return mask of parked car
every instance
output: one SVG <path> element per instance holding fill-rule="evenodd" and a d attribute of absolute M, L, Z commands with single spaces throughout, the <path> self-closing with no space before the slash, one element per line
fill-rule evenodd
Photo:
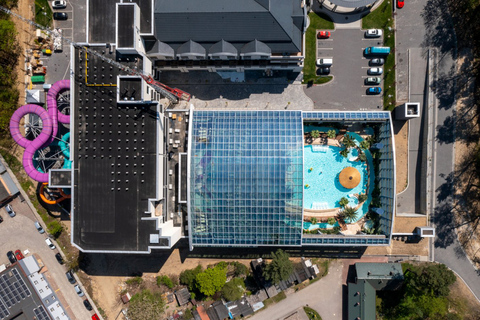
<path fill-rule="evenodd" d="M 319 31 L 317 34 L 317 38 L 320 39 L 328 39 L 331 35 L 332 34 L 328 31 Z"/>
<path fill-rule="evenodd" d="M 397 8 L 403 8 L 404 6 L 404 0 L 397 0 Z"/>
<path fill-rule="evenodd" d="M 379 87 L 371 87 L 367 89 L 367 93 L 370 94 L 380 94 L 381 92 L 381 88 Z"/>
<path fill-rule="evenodd" d="M 15 252 L 15 256 L 17 260 L 18 261 L 19 261 L 23 259 L 24 259 L 24 257 L 22 253 L 18 248 Z"/>
<path fill-rule="evenodd" d="M 381 83 L 381 78 L 379 77 L 368 77 L 365 79 L 365 83 L 366 85 L 379 84 Z"/>
<path fill-rule="evenodd" d="M 93 308 L 89 301 L 87 300 L 83 300 L 83 303 L 86 309 L 90 311 L 94 310 L 93 309 Z"/>
<path fill-rule="evenodd" d="M 10 262 L 11 264 L 12 262 L 12 264 L 16 262 L 17 260 L 13 252 L 12 251 L 8 251 L 10 252 L 7 252 L 7 256 Z"/>
<path fill-rule="evenodd" d="M 71 284 L 75 284 L 76 283 L 76 279 L 74 277 L 71 271 L 70 270 L 66 272 L 66 276 L 68 280 Z"/>
<path fill-rule="evenodd" d="M 383 30 L 379 29 L 368 29 L 367 31 L 366 29 L 365 36 L 367 38 L 374 38 L 381 37 L 383 33 Z"/>
<path fill-rule="evenodd" d="M 55 9 L 62 9 L 66 8 L 66 1 L 64 0 L 56 0 L 52 1 L 52 8 Z"/>
<path fill-rule="evenodd" d="M 84 295 L 84 294 L 79 285 L 75 285 L 74 288 L 76 292 L 78 295 L 78 296 L 83 297 Z"/>
<path fill-rule="evenodd" d="M 53 16 L 54 20 L 67 20 L 68 18 L 68 14 L 64 12 L 56 12 L 52 14 L 54 15 Z"/>
<path fill-rule="evenodd" d="M 330 74 L 330 68 L 328 67 L 321 67 L 317 69 L 317 73 L 320 75 L 326 75 Z"/>
<path fill-rule="evenodd" d="M 56 247 L 51 240 L 47 238 L 48 239 L 45 239 L 46 244 L 48 245 L 51 250 L 52 248 L 52 250 L 56 248 Z"/>
<path fill-rule="evenodd" d="M 383 73 L 383 69 L 382 68 L 378 68 L 377 67 L 373 68 L 369 68 L 368 70 L 368 74 L 373 75 L 379 75 Z"/>
<path fill-rule="evenodd" d="M 7 212 L 10 216 L 11 217 L 15 217 L 16 215 L 16 214 L 11 205 L 9 204 L 8 203 L 5 207 L 5 208 Z"/>
<path fill-rule="evenodd" d="M 100 320 L 97 314 L 95 313 L 96 314 L 92 315 L 92 320 Z"/>
<path fill-rule="evenodd" d="M 370 60 L 370 65 L 383 65 L 385 62 L 386 61 L 382 58 L 374 58 Z"/>
<path fill-rule="evenodd" d="M 56 253 L 58 254 L 55 254 L 55 257 L 59 263 L 60 264 L 64 264 L 64 261 L 60 253 Z"/>
<path fill-rule="evenodd" d="M 333 62 L 333 58 L 320 58 L 322 59 L 317 59 L 316 63 L 318 67 L 319 66 L 328 67 L 332 66 Z"/>
<path fill-rule="evenodd" d="M 45 232 L 43 228 L 37 220 L 34 224 L 39 233 L 42 234 Z"/>
<path fill-rule="evenodd" d="M 3 222 L 3 219 L 0 215 L 0 223 Z"/>

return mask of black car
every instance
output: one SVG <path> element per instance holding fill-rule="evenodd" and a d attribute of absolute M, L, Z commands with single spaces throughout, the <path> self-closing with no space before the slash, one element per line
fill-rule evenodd
<path fill-rule="evenodd" d="M 71 284 L 75 284 L 76 282 L 76 280 L 73 275 L 71 271 L 67 271 L 66 274 L 66 276 L 68 280 Z"/>
<path fill-rule="evenodd" d="M 62 257 L 60 253 L 56 253 L 58 254 L 55 254 L 55 257 L 60 264 L 64 264 L 63 258 Z"/>
<path fill-rule="evenodd" d="M 317 71 L 318 75 L 326 75 L 330 74 L 330 67 L 319 67 Z"/>
<path fill-rule="evenodd" d="M 87 310 L 92 311 L 93 309 L 91 305 L 88 300 L 83 300 L 84 306 L 85 306 Z"/>
<path fill-rule="evenodd" d="M 0 223 L 3 222 L 3 219 L 0 215 Z"/>
<path fill-rule="evenodd" d="M 68 18 L 68 14 L 64 12 L 55 12 L 53 15 L 54 20 L 67 20 Z"/>
<path fill-rule="evenodd" d="M 8 251 L 10 252 L 7 252 L 7 256 L 9 260 L 12 264 L 16 262 L 17 260 L 13 252 L 12 251 Z"/>

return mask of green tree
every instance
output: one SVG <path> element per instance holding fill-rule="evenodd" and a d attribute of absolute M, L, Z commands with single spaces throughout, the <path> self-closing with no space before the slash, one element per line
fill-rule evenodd
<path fill-rule="evenodd" d="M 310 132 L 312 138 L 315 139 L 320 137 L 320 131 L 318 130 L 312 130 L 311 133 Z"/>
<path fill-rule="evenodd" d="M 351 222 L 353 220 L 357 217 L 357 210 L 354 208 L 347 206 L 346 206 L 341 213 L 341 215 L 343 219 Z"/>
<path fill-rule="evenodd" d="M 316 223 L 317 225 L 317 219 L 314 217 L 311 218 L 311 223 L 315 225 Z"/>
<path fill-rule="evenodd" d="M 350 134 L 345 134 L 343 139 L 342 142 L 342 143 L 346 149 L 356 146 L 355 141 L 352 136 L 348 135 Z"/>
<path fill-rule="evenodd" d="M 358 160 L 363 161 L 361 162 L 365 162 L 367 159 L 366 155 L 364 155 L 366 154 L 362 152 L 358 154 Z"/>
<path fill-rule="evenodd" d="M 343 208 L 348 205 L 349 201 L 346 197 L 342 197 L 339 202 L 340 207 Z"/>
<path fill-rule="evenodd" d="M 232 280 L 226 283 L 223 287 L 221 291 L 222 292 L 222 296 L 228 301 L 232 301 L 237 300 L 241 298 L 245 291 L 245 283 L 243 279 L 241 278 L 233 278 Z"/>
<path fill-rule="evenodd" d="M 364 140 L 360 142 L 360 147 L 362 150 L 366 150 L 370 148 L 370 142 L 368 140 Z"/>
<path fill-rule="evenodd" d="M 336 137 L 336 131 L 332 129 L 333 130 L 328 130 L 327 135 L 328 138 L 333 139 Z"/>
<path fill-rule="evenodd" d="M 239 262 L 235 262 L 233 263 L 234 267 L 234 273 L 235 277 L 241 276 L 245 276 L 248 275 L 248 268 L 243 264 Z"/>
<path fill-rule="evenodd" d="M 457 280 L 453 272 L 447 268 L 444 264 L 431 264 L 423 269 L 421 273 L 418 278 L 418 284 L 426 289 L 423 291 L 428 293 L 434 296 L 448 296 L 450 291 L 449 287 Z"/>
<path fill-rule="evenodd" d="M 359 203 L 363 203 L 364 202 L 368 199 L 368 195 L 366 194 L 360 194 L 359 193 L 358 198 Z"/>
<path fill-rule="evenodd" d="M 218 267 L 213 268 L 209 268 L 202 272 L 196 275 L 196 284 L 200 292 L 207 296 L 212 296 L 217 292 L 222 289 L 225 284 L 226 280 L 226 269 Z"/>
<path fill-rule="evenodd" d="M 280 249 L 275 252 L 277 253 L 271 252 L 272 258 L 271 263 L 267 264 L 264 270 L 263 274 L 266 279 L 271 281 L 277 285 L 280 281 L 288 279 L 294 268 L 292 262 L 291 262 L 287 253 Z"/>
<path fill-rule="evenodd" d="M 47 225 L 49 233 L 53 235 L 56 238 L 58 238 L 62 232 L 63 231 L 63 227 L 60 222 L 56 221 L 58 220 L 53 220 Z"/>
<path fill-rule="evenodd" d="M 179 279 L 181 284 L 183 284 L 187 286 L 190 291 L 194 290 L 195 289 L 195 285 L 196 277 L 199 273 L 201 273 L 203 269 L 202 268 L 199 264 L 196 268 L 183 271 L 180 275 Z"/>
<path fill-rule="evenodd" d="M 347 148 L 345 148 L 340 151 L 340 155 L 341 155 L 345 158 L 349 157 L 348 156 L 348 152 L 349 152 Z"/>
<path fill-rule="evenodd" d="M 328 217 L 327 223 L 331 225 L 335 224 L 336 221 L 335 218 L 331 217 L 329 219 Z"/>
<path fill-rule="evenodd" d="M 164 276 L 157 276 L 157 284 L 160 288 L 161 285 L 164 285 L 170 289 L 171 289 L 174 287 L 174 283 L 173 282 L 167 275 L 162 275 Z"/>
<path fill-rule="evenodd" d="M 158 319 L 162 318 L 165 308 L 165 303 L 160 293 L 153 293 L 146 289 L 145 289 L 131 297 L 127 313 L 128 318 L 132 320 L 151 320 Z"/>

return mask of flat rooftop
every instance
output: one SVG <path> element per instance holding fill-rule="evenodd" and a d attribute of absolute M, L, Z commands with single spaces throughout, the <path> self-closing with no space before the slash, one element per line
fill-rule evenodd
<path fill-rule="evenodd" d="M 74 190 L 73 229 L 73 242 L 84 250 L 115 251 L 148 251 L 149 234 L 156 233 L 155 221 L 141 220 L 148 208 L 148 199 L 156 198 L 156 167 L 157 125 L 158 117 L 156 104 L 131 104 L 125 103 L 117 104 L 116 83 L 120 71 L 93 55 L 89 55 L 85 65 L 85 53 L 75 48 L 75 77 L 73 85 L 73 100 L 76 104 L 72 109 L 74 121 L 71 126 L 72 136 Z M 141 67 L 141 60 L 134 56 L 115 56 L 115 49 L 111 55 L 106 47 L 91 47 L 106 56 L 131 67 Z"/>
<path fill-rule="evenodd" d="M 120 3 L 120 0 L 104 0 L 100 1 L 96 0 L 88 0 L 88 13 L 87 11 L 88 19 L 88 43 L 115 43 L 115 35 L 116 3 Z"/>

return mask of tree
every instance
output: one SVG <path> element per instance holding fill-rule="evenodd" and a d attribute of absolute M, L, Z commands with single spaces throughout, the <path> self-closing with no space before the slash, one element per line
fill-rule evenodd
<path fill-rule="evenodd" d="M 362 150 L 366 150 L 370 148 L 370 142 L 368 140 L 364 140 L 360 142 L 360 147 Z"/>
<path fill-rule="evenodd" d="M 264 270 L 263 274 L 266 279 L 271 281 L 277 285 L 280 281 L 288 279 L 294 268 L 292 263 L 289 259 L 289 255 L 281 249 L 277 249 L 276 253 L 272 252 L 272 259 L 271 263 L 267 264 Z"/>
<path fill-rule="evenodd" d="M 248 268 L 243 264 L 239 262 L 233 262 L 234 268 L 234 273 L 235 277 L 242 276 L 246 276 L 248 273 Z"/>
<path fill-rule="evenodd" d="M 311 222 L 313 225 L 317 224 L 317 219 L 314 217 L 311 218 Z"/>
<path fill-rule="evenodd" d="M 448 296 L 450 291 L 449 287 L 457 280 L 453 272 L 447 268 L 444 264 L 433 264 L 424 268 L 418 278 L 418 283 L 425 288 L 425 291 L 434 296 Z"/>
<path fill-rule="evenodd" d="M 327 223 L 331 225 L 335 224 L 336 221 L 335 218 L 331 217 L 329 219 L 328 217 Z"/>
<path fill-rule="evenodd" d="M 222 296 L 228 301 L 232 301 L 237 300 L 241 298 L 245 291 L 245 283 L 243 279 L 241 278 L 233 278 L 232 280 L 226 283 L 222 289 Z"/>
<path fill-rule="evenodd" d="M 202 268 L 199 264 L 196 268 L 183 271 L 180 275 L 179 279 L 181 284 L 183 284 L 187 286 L 190 291 L 194 290 L 195 289 L 195 285 L 196 277 L 199 273 L 201 273 L 203 269 Z"/>
<path fill-rule="evenodd" d="M 346 206 L 341 213 L 343 220 L 347 220 L 351 222 L 353 220 L 357 217 L 357 210 L 354 208 L 347 206 Z"/>
<path fill-rule="evenodd" d="M 226 282 L 226 270 L 217 266 L 213 268 L 209 268 L 202 272 L 196 275 L 196 285 L 200 292 L 207 296 L 212 296 L 217 292 L 222 289 Z"/>
<path fill-rule="evenodd" d="M 340 207 L 343 208 L 348 205 L 349 201 L 346 197 L 342 197 L 339 202 Z"/>
<path fill-rule="evenodd" d="M 343 139 L 342 142 L 342 143 L 346 149 L 356 146 L 355 141 L 351 135 L 345 134 Z"/>
<path fill-rule="evenodd" d="M 162 275 L 164 276 L 157 276 L 157 284 L 160 288 L 161 285 L 164 285 L 170 289 L 172 289 L 174 287 L 174 283 L 173 282 L 167 275 Z"/>
<path fill-rule="evenodd" d="M 368 195 L 366 194 L 360 194 L 359 193 L 358 198 L 359 203 L 363 203 L 364 202 L 368 199 Z"/>
<path fill-rule="evenodd" d="M 162 318 L 165 308 L 165 303 L 160 293 L 152 293 L 149 289 L 145 289 L 140 292 L 136 294 L 131 298 L 127 313 L 128 318 L 132 320 L 151 320 L 158 319 Z"/>
<path fill-rule="evenodd" d="M 349 149 L 345 148 L 340 151 L 340 155 L 341 155 L 345 158 L 349 157 L 348 156 L 348 150 Z"/>
<path fill-rule="evenodd" d="M 336 137 L 336 131 L 332 129 L 333 130 L 328 130 L 327 135 L 328 138 L 333 139 Z"/>
<path fill-rule="evenodd" d="M 366 155 L 364 154 L 366 153 L 361 152 L 360 154 L 359 152 L 358 159 L 359 160 L 363 162 L 365 162 L 367 159 Z"/>
<path fill-rule="evenodd" d="M 60 222 L 56 221 L 58 220 L 53 220 L 47 225 L 49 233 L 53 235 L 56 238 L 58 238 L 62 232 L 63 231 L 63 227 Z"/>
<path fill-rule="evenodd" d="M 311 136 L 314 140 L 315 139 L 320 137 L 320 133 L 319 130 L 315 130 L 311 131 Z"/>

